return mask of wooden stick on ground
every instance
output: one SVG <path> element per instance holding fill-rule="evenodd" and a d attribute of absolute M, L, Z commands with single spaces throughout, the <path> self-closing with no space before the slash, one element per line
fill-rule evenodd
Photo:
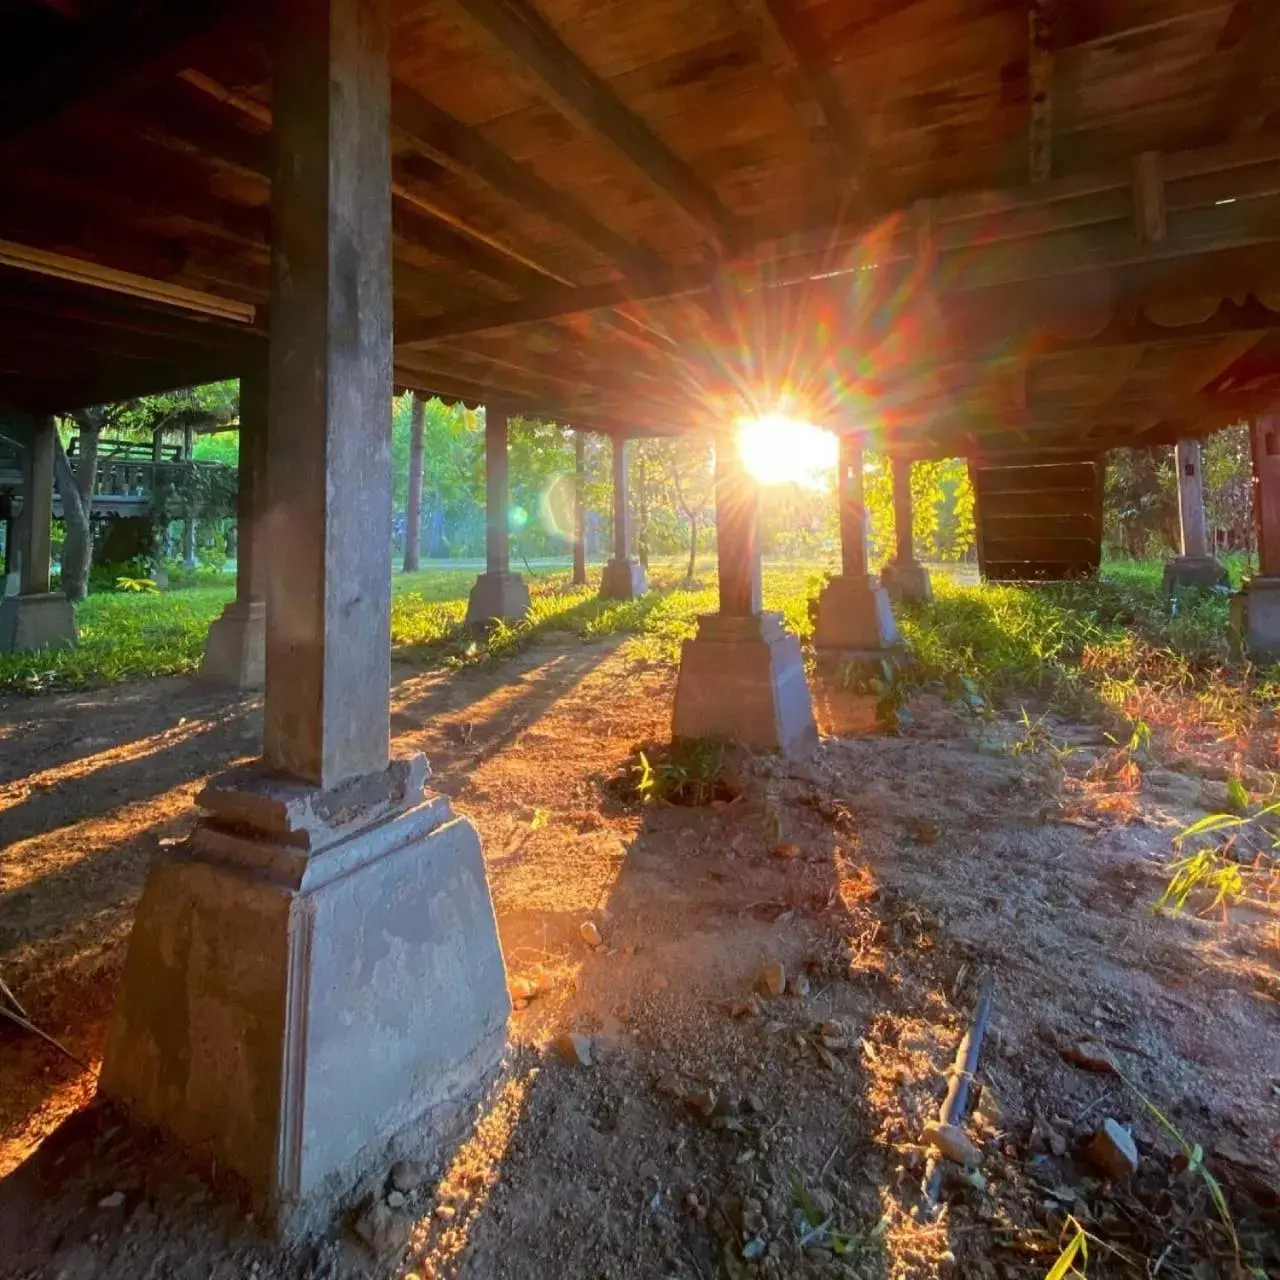
<path fill-rule="evenodd" d="M 947 1093 L 940 1109 L 938 1122 L 940 1126 L 963 1125 L 968 1106 L 970 1088 L 978 1067 L 979 1058 L 992 1011 L 994 985 L 992 977 L 983 978 L 971 1023 L 957 1049 Z M 925 1217 L 932 1217 L 938 1208 L 943 1172 L 943 1159 L 934 1153 L 927 1162 L 923 1186 Z"/>

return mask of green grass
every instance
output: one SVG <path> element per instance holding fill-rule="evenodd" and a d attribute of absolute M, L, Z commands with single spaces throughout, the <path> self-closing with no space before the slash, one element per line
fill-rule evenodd
<path fill-rule="evenodd" d="M 920 679 L 971 680 L 991 701 L 1033 690 L 1064 702 L 1120 705 L 1137 686 L 1203 691 L 1228 662 L 1226 598 L 1186 595 L 1172 612 L 1159 594 L 1160 565 L 1155 562 L 1107 566 L 1102 581 L 1037 586 L 963 585 L 944 572 L 934 572 L 936 600 L 931 604 L 900 612 L 900 624 L 918 659 Z M 588 588 L 573 588 L 565 567 L 541 562 L 525 573 L 532 592 L 528 619 L 479 640 L 463 627 L 467 598 L 477 567 L 439 564 L 414 575 L 394 575 L 391 628 L 396 659 L 426 666 L 498 661 L 542 637 L 556 632 L 589 642 L 623 634 L 632 657 L 656 664 L 676 661 L 683 641 L 695 633 L 698 615 L 716 610 L 714 563 L 699 564 L 699 581 L 689 590 L 681 582 L 683 565 L 674 560 L 654 563 L 650 593 L 640 600 L 620 602 L 599 599 L 597 569 Z M 207 628 L 234 592 L 229 584 L 138 595 L 109 593 L 92 596 L 76 607 L 81 643 L 74 649 L 0 655 L 0 688 L 32 692 L 191 672 L 199 665 Z M 824 578 L 820 565 L 770 563 L 763 572 L 764 606 L 783 612 L 787 626 L 806 641 L 812 632 L 811 607 Z M 1255 681 L 1255 693 L 1278 687 Z"/>

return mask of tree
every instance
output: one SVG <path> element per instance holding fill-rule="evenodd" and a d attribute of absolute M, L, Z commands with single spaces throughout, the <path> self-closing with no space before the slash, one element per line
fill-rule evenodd
<path fill-rule="evenodd" d="M 423 476 L 424 405 L 421 395 L 415 392 L 411 394 L 411 426 L 406 523 L 403 568 L 404 573 L 417 572 L 419 567 L 419 545 L 421 529 L 421 511 Z"/>
<path fill-rule="evenodd" d="M 643 441 L 643 447 L 655 465 L 647 473 L 647 499 L 650 513 L 675 509 L 688 529 L 688 558 L 685 577 L 687 583 L 695 579 L 700 530 L 713 511 L 714 491 L 713 453 L 709 441 L 693 437 Z M 646 528 L 646 541 L 657 530 Z M 646 525 L 652 524 L 647 512 Z"/>
<path fill-rule="evenodd" d="M 93 493 L 97 480 L 99 452 L 103 433 L 109 431 L 124 439 L 153 441 L 169 431 L 204 432 L 231 423 L 238 415 L 238 385 L 232 381 L 77 410 L 69 416 L 76 430 L 74 467 L 59 435 L 55 444 L 55 482 L 62 504 L 67 533 L 61 560 L 62 589 L 69 599 L 80 600 L 87 594 L 93 547 L 92 530 Z M 169 492 L 152 481 L 153 511 L 163 520 Z"/>

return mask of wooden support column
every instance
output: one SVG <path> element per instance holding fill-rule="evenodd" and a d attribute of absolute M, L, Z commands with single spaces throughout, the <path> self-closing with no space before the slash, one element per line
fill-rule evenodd
<path fill-rule="evenodd" d="M 23 463 L 24 492 L 22 520 L 17 523 L 19 593 L 0 600 L 0 652 L 75 644 L 76 634 L 73 609 L 65 594 L 50 592 L 51 523 L 53 510 L 56 421 L 51 414 L 32 421 Z M 14 534 L 14 524 L 9 525 L 10 536 Z"/>
<path fill-rule="evenodd" d="M 726 434 L 715 442 L 715 485 L 719 583 L 719 611 L 700 617 L 697 635 L 683 646 L 673 717 L 673 733 L 676 738 L 714 737 L 739 742 L 754 751 L 805 752 L 816 742 L 816 732 L 798 639 L 783 628 L 781 614 L 762 611 L 757 482 L 744 469 L 734 440 Z"/>
<path fill-rule="evenodd" d="M 908 563 L 914 561 L 913 542 L 913 509 L 911 487 L 912 464 L 910 459 L 897 457 L 892 460 L 892 485 L 895 527 L 895 556 L 899 563 Z"/>
<path fill-rule="evenodd" d="M 509 572 L 509 504 L 508 414 L 506 410 L 494 405 L 487 405 L 485 435 L 486 493 L 486 563 L 489 574 Z"/>
<path fill-rule="evenodd" d="M 390 26 L 387 0 L 278 0 L 279 36 L 276 58 L 268 468 L 272 528 L 267 620 L 265 758 L 267 766 L 326 789 L 355 776 L 382 771 L 388 763 L 389 716 L 392 334 L 388 47 Z"/>
<path fill-rule="evenodd" d="M 496 622 L 516 622 L 523 618 L 529 607 L 528 591 L 519 574 L 510 572 L 508 427 L 510 415 L 506 407 L 488 403 L 485 407 L 486 528 L 486 572 L 479 577 L 471 592 L 468 605 L 467 624 L 480 630 Z"/>
<path fill-rule="evenodd" d="M 612 442 L 612 488 L 614 543 L 614 559 L 626 561 L 630 555 L 631 529 L 631 518 L 629 501 L 628 442 L 625 438 L 615 437 Z"/>
<path fill-rule="evenodd" d="M 758 483 L 746 472 L 732 439 L 720 438 L 715 447 L 715 508 L 719 586 L 719 613 L 731 617 L 756 617 L 762 612 L 761 567 L 758 522 Z"/>
<path fill-rule="evenodd" d="M 423 397 L 416 391 L 411 394 L 411 429 L 403 572 L 408 573 L 417 572 L 419 567 L 425 419 Z"/>
<path fill-rule="evenodd" d="M 261 687 L 265 677 L 267 553 L 264 536 L 269 418 L 269 389 L 267 365 L 261 363 L 242 372 L 239 390 L 239 439 L 236 554 L 237 568 L 236 597 L 210 626 L 199 674 L 202 681 L 245 689 Z"/>
<path fill-rule="evenodd" d="M 1258 541 L 1260 576 L 1264 578 L 1280 578 L 1280 414 L 1258 417 L 1251 425 L 1254 513 Z"/>
<path fill-rule="evenodd" d="M 1178 497 L 1182 556 L 1203 558 L 1210 554 L 1208 546 L 1201 465 L 1201 445 L 1197 439 L 1180 440 L 1174 448 L 1178 480 Z"/>
<path fill-rule="evenodd" d="M 865 501 L 862 442 L 857 436 L 843 435 L 839 438 L 838 495 L 841 541 L 842 574 L 847 577 L 866 577 L 868 572 L 867 553 L 867 521 Z"/>
<path fill-rule="evenodd" d="M 585 438 L 582 430 L 574 430 L 575 466 L 573 493 L 574 512 L 573 555 L 573 585 L 586 585 L 585 528 Z"/>
<path fill-rule="evenodd" d="M 606 564 L 602 575 L 601 596 L 615 599 L 630 599 L 639 597 L 647 591 L 647 583 L 642 565 L 631 554 L 631 520 L 628 477 L 628 442 L 625 437 L 614 437 L 612 445 L 614 554 Z"/>
<path fill-rule="evenodd" d="M 56 422 L 52 414 L 36 418 L 26 475 L 24 502 L 28 512 L 24 521 L 26 538 L 21 571 L 21 590 L 23 595 L 38 595 L 50 593 L 51 527 L 53 506 Z"/>

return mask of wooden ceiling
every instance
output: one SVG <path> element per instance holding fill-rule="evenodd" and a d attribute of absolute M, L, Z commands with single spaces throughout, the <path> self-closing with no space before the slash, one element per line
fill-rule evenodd
<path fill-rule="evenodd" d="M 397 378 L 403 385 L 621 433 L 693 430 L 777 404 L 836 427 L 870 429 L 891 447 L 922 453 L 1069 452 L 1204 432 L 1269 406 L 1280 394 L 1280 62 L 1280 3 L 1255 0 L 393 0 L 393 173 Z M 0 238 L 256 305 L 255 322 L 241 325 L 0 267 L 0 399 L 47 410 L 226 375 L 261 357 L 269 288 L 270 6 L 189 0 L 0 0 Z"/>

